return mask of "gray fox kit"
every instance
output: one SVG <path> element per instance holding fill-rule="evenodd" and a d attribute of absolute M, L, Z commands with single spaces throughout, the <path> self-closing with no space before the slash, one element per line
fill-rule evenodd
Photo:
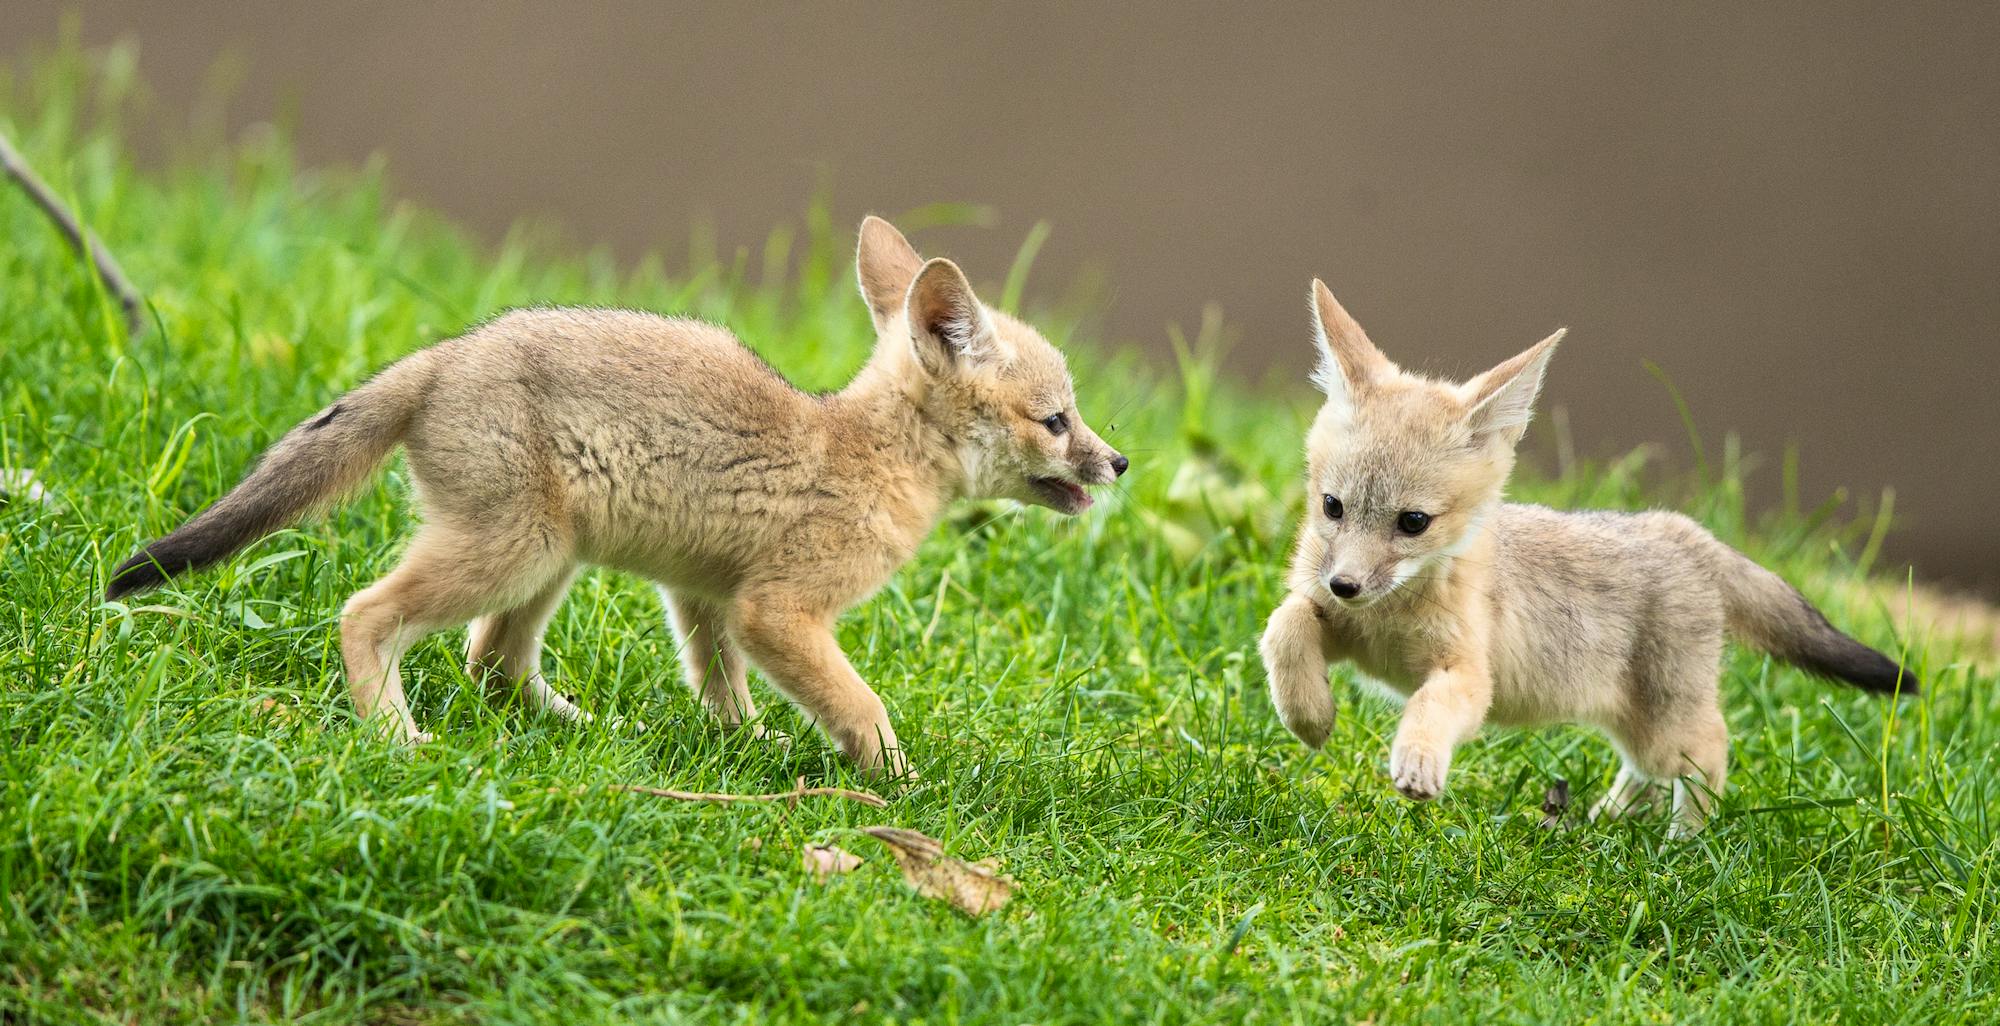
<path fill-rule="evenodd" d="M 885 583 L 957 498 L 1005 497 L 1075 515 L 1093 504 L 1084 486 L 1110 483 L 1129 466 L 1079 415 L 1063 356 L 1028 324 L 981 304 L 956 264 L 939 258 L 926 263 L 891 224 L 871 217 L 860 227 L 857 274 L 878 335 L 872 357 L 846 388 L 826 396 L 801 393 L 718 326 L 617 309 L 520 309 L 403 359 L 286 434 L 234 491 L 112 571 L 107 594 L 116 599 L 219 561 L 357 488 L 401 443 L 425 514 L 398 568 L 348 601 L 341 619 L 342 649 L 354 704 L 364 718 L 386 713 L 401 739 L 428 740 L 409 715 L 398 660 L 422 636 L 469 622 L 468 670 L 492 682 L 521 687 L 531 705 L 574 720 L 583 714 L 541 677 L 542 632 L 581 564 L 609 565 L 657 581 L 682 642 L 687 681 L 710 711 L 733 726 L 756 715 L 744 676 L 747 656 L 857 764 L 901 774 L 907 765 L 881 701 L 849 664 L 832 633 L 836 615 Z"/>
<path fill-rule="evenodd" d="M 1678 513 L 1566 513 L 1500 499 L 1559 332 L 1461 386 L 1410 375 L 1387 360 L 1320 281 L 1311 294 L 1320 360 L 1314 379 L 1327 398 L 1307 437 L 1306 509 L 1288 576 L 1289 595 L 1273 614 L 1260 645 L 1274 703 L 1286 727 L 1312 748 L 1324 744 L 1335 716 L 1326 673 L 1329 663 L 1345 660 L 1405 705 L 1388 764 L 1395 788 L 1413 800 L 1429 800 L 1442 791 L 1454 748 L 1490 720 L 1511 726 L 1580 721 L 1604 731 L 1623 758 L 1622 770 L 1591 816 L 1620 816 L 1649 805 L 1671 787 L 1675 835 L 1700 829 L 1725 782 L 1728 734 L 1719 706 L 1718 681 L 1725 632 L 1809 671 L 1882 694 L 1915 693 L 1919 682 L 1897 663 L 1838 631 L 1793 588 Z"/>

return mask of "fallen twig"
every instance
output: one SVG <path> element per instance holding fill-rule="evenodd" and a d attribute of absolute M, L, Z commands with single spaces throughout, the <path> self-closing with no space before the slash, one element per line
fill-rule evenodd
<path fill-rule="evenodd" d="M 143 329 L 143 300 L 124 273 L 114 256 L 93 231 L 83 226 L 62 202 L 32 170 L 4 135 L 0 135 L 0 167 L 45 214 L 78 252 L 91 260 L 99 278 L 120 304 L 130 333 L 136 335 Z"/>
<path fill-rule="evenodd" d="M 684 801 L 722 803 L 787 801 L 792 802 L 809 797 L 833 797 L 854 801 L 874 807 L 886 807 L 888 803 L 884 798 L 870 793 L 834 787 L 797 787 L 790 791 L 764 794 L 735 794 L 694 792 L 627 784 L 611 784 L 608 789 Z"/>

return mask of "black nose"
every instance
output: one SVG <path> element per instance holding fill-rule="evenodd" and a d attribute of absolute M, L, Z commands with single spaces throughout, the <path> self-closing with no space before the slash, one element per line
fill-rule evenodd
<path fill-rule="evenodd" d="M 1350 599 L 1356 597 L 1361 591 L 1361 587 L 1358 582 L 1346 577 L 1334 577 L 1328 583 L 1329 590 L 1337 597 L 1343 599 Z"/>
<path fill-rule="evenodd" d="M 1116 475 L 1122 476 L 1129 467 L 1129 460 L 1121 454 L 1112 456 L 1110 461 L 1110 465 Z"/>

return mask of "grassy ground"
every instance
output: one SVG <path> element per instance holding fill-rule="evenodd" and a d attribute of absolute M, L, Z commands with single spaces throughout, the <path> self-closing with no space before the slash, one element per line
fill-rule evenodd
<path fill-rule="evenodd" d="M 269 138 L 140 177 L 124 153 L 118 113 L 129 66 L 118 54 L 44 61 L 0 84 L 0 125 L 96 225 L 152 299 L 154 325 L 132 338 L 87 270 L 16 194 L 0 194 L 0 466 L 35 473 L 51 501 L 14 496 L 0 517 L 0 1021 L 893 1021 L 943 1023 L 1461 1021 L 1993 1022 L 2000 1013 L 1992 924 L 1999 867 L 1995 681 L 1945 646 L 1896 635 L 1882 609 L 1841 588 L 1829 611 L 1867 640 L 1907 654 L 1934 686 L 1900 707 L 1823 685 L 1739 651 L 1727 665 L 1728 716 L 1738 736 L 1726 814 L 1697 842 L 1666 844 L 1661 823 L 1539 830 L 1542 788 L 1566 777 L 1586 803 L 1614 769 L 1605 744 L 1581 730 L 1493 733 L 1467 747 L 1445 799 L 1419 808 L 1392 795 L 1382 770 L 1393 714 L 1336 680 L 1343 715 L 1327 756 L 1309 756 L 1281 730 L 1264 695 L 1253 642 L 1275 600 L 1309 393 L 1222 385 L 1198 358 L 1171 374 L 1045 324 L 1072 353 L 1086 410 L 1136 461 L 1124 498 L 1077 524 L 1036 512 L 977 510 L 942 527 L 911 567 L 842 623 L 841 641 L 887 701 L 925 781 L 883 810 L 829 801 L 749 808 L 683 804 L 606 790 L 618 781 L 718 791 L 782 790 L 798 779 L 865 787 L 774 701 L 772 718 L 802 736 L 790 750 L 731 742 L 707 727 L 681 685 L 661 611 L 642 583 L 604 572 L 585 577 L 551 629 L 550 672 L 593 710 L 654 723 L 646 736 L 562 729 L 483 701 L 458 668 L 457 636 L 426 642 L 408 667 L 419 716 L 441 740 L 413 753 L 373 740 L 354 724 L 339 678 L 333 618 L 343 598 L 392 562 L 408 506 L 397 470 L 344 510 L 131 607 L 99 602 L 105 568 L 229 487 L 266 442 L 389 359 L 515 303 L 613 303 L 696 314 L 729 325 L 805 386 L 834 386 L 860 361 L 870 337 L 846 259 L 849 229 L 809 216 L 759 253 L 704 257 L 686 277 L 517 237 L 491 248 L 385 198 L 375 175 L 303 171 Z M 1561 505 L 1678 505 L 1801 581 L 1838 582 L 1859 574 L 1872 530 L 1828 509 L 1745 522 L 1738 460 L 1720 455 L 1697 485 L 1654 479 L 1635 460 L 1575 469 L 1517 493 Z M 1022 885 L 1013 905 L 977 921 L 912 893 L 861 825 L 915 827 L 969 858 L 995 856 Z M 861 870 L 821 884 L 801 866 L 802 848 L 825 841 L 868 857 Z M 1005 268 L 972 268 L 995 296 Z"/>

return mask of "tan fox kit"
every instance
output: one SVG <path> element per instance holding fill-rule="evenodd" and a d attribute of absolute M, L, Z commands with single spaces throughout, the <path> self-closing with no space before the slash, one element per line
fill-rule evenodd
<path fill-rule="evenodd" d="M 341 644 L 354 704 L 363 718 L 385 713 L 402 739 L 428 740 L 412 720 L 398 671 L 399 658 L 424 635 L 472 621 L 467 656 L 473 674 L 522 688 L 531 705 L 573 719 L 583 715 L 545 682 L 538 667 L 543 631 L 581 564 L 610 565 L 657 581 L 680 637 L 688 682 L 711 712 L 732 726 L 756 715 L 745 681 L 746 655 L 856 763 L 902 773 L 906 764 L 882 702 L 849 664 L 832 633 L 836 615 L 875 590 L 911 556 L 954 498 L 1002 496 L 1076 515 L 1092 504 L 1083 486 L 1111 482 L 1128 464 L 1083 422 L 1062 355 L 1030 326 L 981 304 L 956 264 L 923 260 L 889 223 L 870 217 L 861 227 L 856 270 L 879 337 L 870 360 L 843 391 L 818 397 L 797 390 L 718 326 L 638 312 L 594 309 L 523 309 L 403 359 L 285 435 L 235 490 L 113 571 L 108 594 L 117 598 L 221 560 L 358 486 L 401 443 L 425 514 L 399 567 L 346 603 Z"/>
<path fill-rule="evenodd" d="M 1728 734 L 1719 706 L 1718 681 L 1725 632 L 1817 674 L 1881 693 L 1915 693 L 1918 682 L 1893 661 L 1838 631 L 1793 588 L 1678 513 L 1569 513 L 1500 501 L 1545 370 L 1562 331 L 1461 386 L 1407 374 L 1385 358 L 1318 280 L 1311 297 L 1321 361 L 1314 378 L 1327 397 L 1307 437 L 1307 505 L 1288 579 L 1290 594 L 1271 617 L 1261 648 L 1275 705 L 1286 727 L 1311 747 L 1324 744 L 1336 715 L 1326 676 L 1328 663 L 1345 660 L 1406 704 L 1388 762 L 1394 786 L 1412 800 L 1429 800 L 1442 791 L 1454 749 L 1489 720 L 1515 725 L 1581 721 L 1606 733 L 1624 760 L 1615 783 L 1590 814 L 1616 816 L 1653 804 L 1671 786 L 1676 835 L 1699 830 L 1725 780 Z"/>

